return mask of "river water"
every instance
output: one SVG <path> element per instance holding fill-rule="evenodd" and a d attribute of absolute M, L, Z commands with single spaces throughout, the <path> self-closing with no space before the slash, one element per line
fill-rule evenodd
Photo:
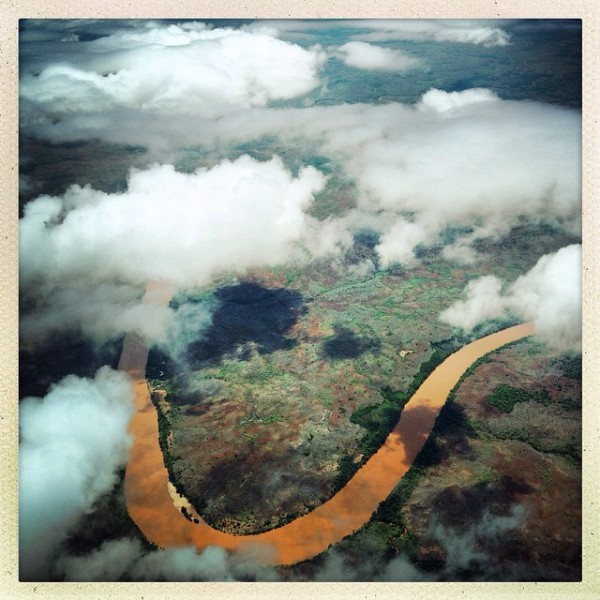
<path fill-rule="evenodd" d="M 261 534 L 237 536 L 219 531 L 206 524 L 198 514 L 199 524 L 189 521 L 175 505 L 168 486 L 169 480 L 159 443 L 157 416 L 144 375 L 149 349 L 135 333 L 126 335 L 119 367 L 133 378 L 135 389 L 135 413 L 129 426 L 134 441 L 125 473 L 125 491 L 127 508 L 131 517 L 148 540 L 163 548 L 194 545 L 199 552 L 212 544 L 231 550 L 247 550 L 260 562 L 267 564 L 292 564 L 311 558 L 364 525 L 410 467 L 430 434 L 436 419 L 450 392 L 462 375 L 475 360 L 504 345 L 533 334 L 532 324 L 521 324 L 477 340 L 451 355 L 434 370 L 406 404 L 397 424 L 382 446 L 335 496 L 314 510 L 286 525 Z M 163 303 L 168 301 L 171 292 L 150 288 L 144 302 Z"/>

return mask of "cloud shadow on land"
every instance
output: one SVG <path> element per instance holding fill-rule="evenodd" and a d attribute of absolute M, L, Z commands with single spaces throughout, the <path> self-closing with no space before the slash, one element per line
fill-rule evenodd
<path fill-rule="evenodd" d="M 334 326 L 334 335 L 325 341 L 320 350 L 320 358 L 326 360 L 350 359 L 355 358 L 369 351 L 378 352 L 380 345 L 380 341 L 373 338 L 366 338 L 360 337 L 347 328 L 340 326 Z"/>
<path fill-rule="evenodd" d="M 432 448 L 430 452 L 422 457 L 423 463 L 432 466 L 452 457 L 452 455 L 457 455 L 468 460 L 475 460 L 477 457 L 468 440 L 477 436 L 469 421 L 464 408 L 458 403 L 451 401 L 447 401 L 442 408 L 438 416 L 434 430 L 437 442 L 431 444 Z"/>
<path fill-rule="evenodd" d="M 58 335 L 52 336 L 30 348 L 22 346 L 19 351 L 19 398 L 32 397 L 42 397 L 46 395 L 51 385 L 58 382 L 68 375 L 92 378 L 100 365 L 109 365 L 116 370 L 122 346 L 122 338 L 106 342 L 100 347 L 76 332 L 65 332 Z"/>
<path fill-rule="evenodd" d="M 411 464 L 420 459 L 421 464 L 425 464 L 427 460 L 432 460 L 431 454 L 428 450 L 431 444 L 426 444 L 431 437 L 431 433 L 428 431 L 430 427 L 432 432 L 436 422 L 436 410 L 429 407 L 421 406 L 411 407 L 409 406 L 401 412 L 399 424 L 395 428 L 396 432 L 400 428 L 400 434 L 402 438 L 405 450 L 406 461 Z"/>
<path fill-rule="evenodd" d="M 185 357 L 187 362 L 185 369 L 196 370 L 205 366 L 218 363 L 222 357 L 235 352 L 238 359 L 248 361 L 254 348 L 261 354 L 267 354 L 279 350 L 293 347 L 297 342 L 285 336 L 297 322 L 299 317 L 306 312 L 302 296 L 297 292 L 283 288 L 266 288 L 254 282 L 241 282 L 237 284 L 220 288 L 214 294 L 219 307 L 213 312 L 211 325 L 201 333 L 201 337 L 189 345 Z M 148 377 L 167 377 L 177 375 L 184 367 L 176 364 L 158 349 L 154 348 L 150 354 L 147 370 Z"/>
<path fill-rule="evenodd" d="M 22 217 L 24 204 L 43 194 L 54 196 L 63 195 L 70 186 L 84 182 L 91 185 L 93 189 L 111 193 L 124 192 L 127 188 L 128 173 L 131 167 L 143 167 L 148 161 L 143 147 L 124 144 L 113 144 L 96 140 L 51 143 L 21 134 L 19 138 L 19 147 L 22 158 L 21 175 L 27 180 L 35 182 L 34 186 L 20 186 L 19 193 L 20 197 L 19 216 Z"/>
<path fill-rule="evenodd" d="M 474 522 L 481 520 L 486 510 L 495 515 L 507 515 L 514 503 L 519 501 L 521 496 L 531 494 L 535 489 L 524 481 L 516 479 L 507 475 L 503 475 L 497 480 L 489 482 L 481 482 L 468 487 L 461 487 L 457 485 L 452 485 L 442 490 L 433 500 L 433 507 L 435 513 L 443 525 L 459 529 L 465 529 Z"/>
<path fill-rule="evenodd" d="M 206 522 L 217 529 L 240 534 L 257 533 L 285 525 L 296 519 L 308 504 L 317 505 L 324 491 L 320 485 L 318 475 L 308 471 L 296 472 L 290 462 L 295 450 L 283 449 L 278 455 L 266 454 L 261 445 L 261 431 L 257 428 L 251 430 L 258 434 L 258 442 L 248 442 L 249 449 L 222 459 L 211 461 L 207 473 L 200 478 L 190 479 L 181 485 L 186 495 Z"/>
<path fill-rule="evenodd" d="M 441 579 L 452 581 L 497 581 L 544 580 L 547 576 L 543 575 L 545 568 L 536 567 L 532 550 L 523 536 L 524 519 L 526 510 L 521 498 L 532 493 L 536 490 L 523 480 L 505 475 L 491 482 L 479 482 L 471 486 L 450 485 L 434 496 L 428 530 L 422 541 L 422 547 L 415 559 L 415 565 L 426 570 L 443 567 Z"/>

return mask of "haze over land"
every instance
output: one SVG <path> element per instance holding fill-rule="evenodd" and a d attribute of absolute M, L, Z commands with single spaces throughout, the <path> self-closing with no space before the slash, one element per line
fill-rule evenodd
<path fill-rule="evenodd" d="M 224 437 L 260 420 L 259 409 L 267 411 L 282 447 L 304 448 L 310 427 L 324 448 L 312 450 L 310 470 L 293 454 L 289 474 L 282 465 L 242 463 L 275 488 L 305 472 L 306 507 L 330 494 L 338 464 L 325 465 L 323 457 L 358 456 L 360 429 L 350 413 L 382 402 L 381 388 L 405 388 L 439 343 L 448 346 L 515 319 L 535 323 L 539 361 L 528 370 L 561 377 L 557 364 L 581 352 L 581 172 L 581 23 L 568 21 L 355 21 L 198 22 L 25 20 L 20 31 L 20 188 L 21 395 L 44 397 L 21 403 L 20 560 L 25 579 L 364 578 L 368 579 L 489 578 L 526 577 L 518 568 L 496 571 L 482 546 L 465 561 L 452 554 L 455 541 L 518 528 L 527 516 L 516 500 L 458 531 L 431 517 L 427 530 L 445 549 L 445 567 L 428 571 L 413 556 L 389 551 L 361 575 L 352 571 L 336 548 L 315 571 L 284 574 L 256 567 L 255 561 L 210 548 L 200 558 L 190 551 L 148 552 L 134 526 L 123 539 L 93 539 L 74 551 L 68 540 L 81 538 L 81 520 L 111 491 L 115 500 L 129 442 L 126 426 L 131 409 L 122 374 L 113 372 L 123 334 L 135 332 L 154 348 L 151 378 L 171 404 L 175 469 L 186 486 L 207 477 L 204 468 L 239 477 L 225 449 L 222 464 L 198 451 L 211 445 L 203 428 L 221 430 Z M 173 285 L 176 301 L 160 308 L 140 302 L 148 281 Z M 69 473 L 69 502 L 49 503 L 55 488 L 42 459 L 51 456 L 56 473 Z M 317 380 L 328 395 L 309 408 L 293 404 L 303 385 Z M 552 404 L 553 424 L 576 438 L 577 413 L 565 420 Z M 559 403 L 577 396 L 577 383 L 562 381 L 566 389 L 549 395 Z M 264 527 L 268 516 L 256 509 L 256 522 L 232 515 L 240 527 Z M 247 454 L 257 453 L 261 431 L 246 429 Z M 572 578 L 571 560 L 540 578 Z M 224 508 L 214 493 L 207 513 L 220 523 Z M 54 423 L 63 423 L 67 411 L 72 426 L 53 437 Z M 86 427 L 102 422 L 105 436 L 88 436 Z M 512 369 L 517 373 L 526 353 L 517 351 Z M 273 412 L 273 396 L 290 398 Z M 576 479 L 579 466 L 559 467 Z M 289 500 L 289 513 L 307 509 Z M 274 507 L 270 520 L 286 519 Z M 471 558 L 483 566 L 473 576 Z M 500 473 L 491 483 L 506 487 Z M 355 387 L 342 393 L 341 380 Z"/>

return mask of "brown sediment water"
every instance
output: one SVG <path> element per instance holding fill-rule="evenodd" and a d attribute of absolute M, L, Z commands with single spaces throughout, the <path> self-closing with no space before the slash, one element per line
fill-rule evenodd
<path fill-rule="evenodd" d="M 169 480 L 159 443 L 158 422 L 145 377 L 148 349 L 141 338 L 132 333 L 126 336 L 119 366 L 133 378 L 135 389 L 135 412 L 129 427 L 134 440 L 125 474 L 125 496 L 129 513 L 147 539 L 162 548 L 169 548 L 194 545 L 198 551 L 215 544 L 229 550 L 249 550 L 264 564 L 293 564 L 313 557 L 364 525 L 410 467 L 430 434 L 437 416 L 452 389 L 474 361 L 501 346 L 533 334 L 533 325 L 528 323 L 512 327 L 474 341 L 451 355 L 432 372 L 406 404 L 396 425 L 382 446 L 338 493 L 316 509 L 281 527 L 256 535 L 235 535 L 216 530 L 198 516 L 199 524 L 186 518 L 175 504 L 169 489 Z M 144 302 L 167 302 L 171 291 L 156 287 L 149 289 Z"/>

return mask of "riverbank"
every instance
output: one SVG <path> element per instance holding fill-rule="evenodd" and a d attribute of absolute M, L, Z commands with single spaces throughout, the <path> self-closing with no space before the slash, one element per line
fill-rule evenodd
<path fill-rule="evenodd" d="M 158 423 L 144 375 L 147 351 L 140 339 L 130 335 L 126 340 L 120 365 L 135 380 L 136 398 L 136 412 L 130 426 L 134 442 L 125 476 L 126 501 L 130 515 L 148 539 L 162 548 L 192 544 L 199 550 L 211 545 L 218 545 L 231 550 L 249 548 L 269 564 L 292 564 L 312 557 L 361 527 L 407 471 L 430 434 L 435 420 L 449 393 L 466 369 L 478 358 L 502 346 L 532 334 L 532 326 L 525 323 L 477 340 L 448 357 L 427 379 L 408 402 L 396 426 L 380 449 L 334 497 L 309 513 L 282 527 L 258 535 L 236 536 L 215 530 L 199 518 L 197 523 L 187 519 L 174 504 L 168 486 L 168 478 L 158 440 Z M 146 302 L 165 301 L 165 296 L 154 292 Z"/>

